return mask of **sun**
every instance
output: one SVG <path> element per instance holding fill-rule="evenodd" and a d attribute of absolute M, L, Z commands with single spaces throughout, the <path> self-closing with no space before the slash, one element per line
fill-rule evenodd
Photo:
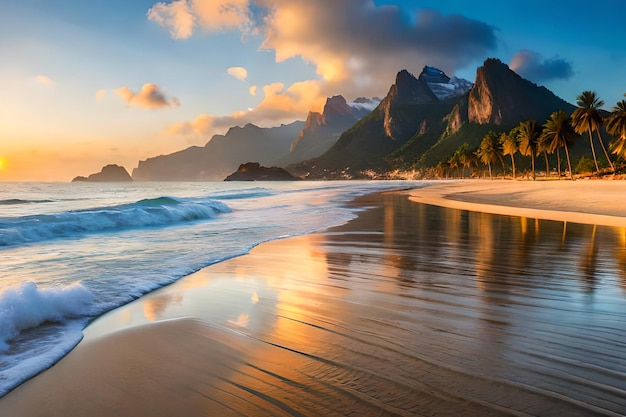
<path fill-rule="evenodd" d="M 0 170 L 1 170 L 5 167 L 6 163 L 4 159 L 5 158 L 0 157 Z"/>

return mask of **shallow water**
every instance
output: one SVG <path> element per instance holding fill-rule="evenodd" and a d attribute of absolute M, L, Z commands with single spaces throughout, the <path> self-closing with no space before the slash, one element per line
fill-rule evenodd
<path fill-rule="evenodd" d="M 287 236 L 294 236 L 342 224 L 356 215 L 345 204 L 357 196 L 372 192 L 424 185 L 416 182 L 301 182 L 149 183 L 0 183 L 0 397 L 20 383 L 57 362 L 81 340 L 83 326 L 100 314 L 127 303 L 152 290 L 171 283 L 208 265 L 242 255 L 259 243 Z"/>
<path fill-rule="evenodd" d="M 222 415 L 292 415 L 427 416 L 440 415 L 473 416 L 508 415 L 559 416 L 626 415 L 626 229 L 501 216 L 435 207 L 409 202 L 404 195 L 387 195 L 365 202 L 374 206 L 346 225 L 324 232 L 257 246 L 249 255 L 210 267 L 105 316 L 89 327 L 85 334 L 93 339 L 120 328 L 161 320 L 193 316 L 199 318 L 212 328 L 236 334 L 247 340 L 245 352 L 230 373 L 202 386 L 201 392 Z"/>

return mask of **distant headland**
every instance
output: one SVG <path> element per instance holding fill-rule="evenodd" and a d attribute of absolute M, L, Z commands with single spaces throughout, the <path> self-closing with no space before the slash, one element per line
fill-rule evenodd
<path fill-rule="evenodd" d="M 73 179 L 72 182 L 133 182 L 132 178 L 124 167 L 115 164 L 111 164 L 103 167 L 101 171 L 97 173 L 92 174 L 87 177 L 82 176 L 78 176 Z"/>

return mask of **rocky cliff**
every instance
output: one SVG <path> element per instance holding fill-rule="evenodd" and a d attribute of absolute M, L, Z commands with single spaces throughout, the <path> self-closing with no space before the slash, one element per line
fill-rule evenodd
<path fill-rule="evenodd" d="M 103 167 L 101 171 L 97 173 L 92 174 L 87 177 L 82 176 L 78 176 L 73 179 L 72 182 L 131 182 L 132 178 L 131 177 L 124 167 L 115 164 L 111 164 Z"/>
<path fill-rule="evenodd" d="M 359 172 L 368 169 L 383 169 L 390 164 L 386 157 L 401 148 L 414 137 L 424 137 L 430 132 L 436 131 L 441 134 L 445 125 L 444 119 L 452 110 L 459 99 L 473 85 L 467 81 L 450 84 L 451 78 L 441 71 L 432 67 L 425 67 L 418 78 L 406 70 L 400 71 L 386 96 L 374 111 L 342 135 L 335 145 L 319 158 L 304 162 L 291 168 L 300 176 L 307 175 L 311 178 L 332 178 L 359 177 Z M 433 91 L 432 84 L 448 91 L 441 100 Z M 432 146 L 435 140 L 429 137 L 422 145 L 425 151 Z"/>
<path fill-rule="evenodd" d="M 309 113 L 304 127 L 291 145 L 289 155 L 275 161 L 276 165 L 284 166 L 320 156 L 325 152 L 335 143 L 342 133 L 351 127 L 359 120 L 371 112 L 379 103 L 380 99 L 359 98 L 348 104 L 343 96 L 339 95 L 327 99 L 322 113 L 314 112 Z"/>
<path fill-rule="evenodd" d="M 192 147 L 172 154 L 155 157 L 139 162 L 138 167 L 133 170 L 133 179 L 137 181 L 220 181 L 235 170 L 243 162 L 253 160 L 265 165 L 272 164 L 276 159 L 289 153 L 290 144 L 305 124 L 298 122 L 271 128 L 263 128 L 250 124 L 240 127 L 233 127 L 224 135 L 216 135 L 203 147 Z"/>
<path fill-rule="evenodd" d="M 523 120 L 533 119 L 543 121 L 554 111 L 558 109 L 564 109 L 569 113 L 573 110 L 573 106 L 558 97 L 544 87 L 539 86 L 523 78 L 510 69 L 507 65 L 496 59 L 487 59 L 482 66 L 477 69 L 475 85 L 469 93 L 468 108 L 468 119 L 470 123 L 512 126 Z"/>

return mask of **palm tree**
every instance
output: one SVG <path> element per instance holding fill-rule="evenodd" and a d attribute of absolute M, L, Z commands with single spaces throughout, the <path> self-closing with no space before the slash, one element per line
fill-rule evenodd
<path fill-rule="evenodd" d="M 490 177 L 490 179 L 493 179 L 491 165 L 491 163 L 496 161 L 501 157 L 501 153 L 499 148 L 498 139 L 494 132 L 490 131 L 483 138 L 476 153 L 479 160 L 488 165 Z"/>
<path fill-rule="evenodd" d="M 533 177 L 533 180 L 536 180 L 535 169 L 535 157 L 538 153 L 539 143 L 539 137 L 540 133 L 535 120 L 529 120 L 520 123 L 518 132 L 519 144 L 519 151 L 524 156 L 531 156 Z"/>
<path fill-rule="evenodd" d="M 510 155 L 512 164 L 512 173 L 514 179 L 516 176 L 516 171 L 514 155 L 518 152 L 519 145 L 518 143 L 517 130 L 513 129 L 508 133 L 502 133 L 499 138 L 503 151 L 503 155 Z"/>
<path fill-rule="evenodd" d="M 459 157 L 458 153 L 455 152 L 447 161 L 448 165 L 453 173 L 455 172 L 457 171 L 460 165 Z M 454 178 L 454 174 L 453 174 L 453 178 Z"/>
<path fill-rule="evenodd" d="M 547 152 L 552 153 L 562 147 L 565 148 L 567 159 L 570 178 L 572 181 L 573 179 L 570 156 L 568 147 L 573 144 L 575 132 L 570 122 L 571 120 L 563 110 L 558 110 L 552 114 L 545 124 L 540 139 L 540 141 Z"/>
<path fill-rule="evenodd" d="M 626 157 L 626 100 L 622 100 L 613 107 L 613 111 L 607 119 L 606 127 L 608 133 L 614 136 L 615 140 L 612 144 L 612 153 L 622 157 Z"/>
<path fill-rule="evenodd" d="M 470 168 L 470 179 L 472 174 L 471 166 L 476 164 L 476 157 L 474 153 L 470 147 L 468 143 L 464 143 L 461 148 L 461 151 L 459 156 L 459 160 L 462 165 L 464 170 L 466 168 Z"/>
<path fill-rule="evenodd" d="M 583 91 L 577 98 L 577 105 L 579 106 L 572 114 L 572 123 L 575 130 L 578 134 L 588 133 L 593 157 L 597 172 L 599 169 L 594 147 L 592 133 L 595 130 L 598 134 L 599 139 L 610 166 L 614 173 L 614 168 L 602 141 L 600 129 L 603 123 L 603 119 L 599 111 L 600 107 L 604 106 L 604 101 L 600 100 L 594 91 Z"/>

